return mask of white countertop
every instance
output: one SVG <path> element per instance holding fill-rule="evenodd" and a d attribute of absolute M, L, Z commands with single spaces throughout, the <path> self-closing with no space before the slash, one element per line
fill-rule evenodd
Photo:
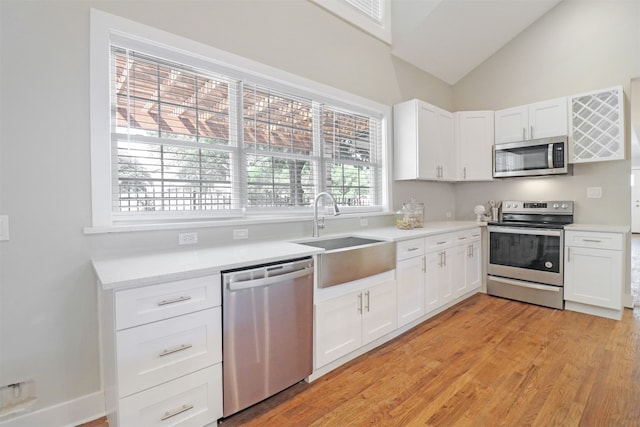
<path fill-rule="evenodd" d="M 601 232 L 624 233 L 628 233 L 630 230 L 630 226 L 613 225 L 591 224 L 574 224 L 565 225 L 564 229 L 567 231 L 584 231 Z"/>
<path fill-rule="evenodd" d="M 193 249 L 180 249 L 131 255 L 98 258 L 91 260 L 103 290 L 140 286 L 218 273 L 222 270 L 237 268 L 312 255 L 324 252 L 324 249 L 293 243 L 297 241 L 311 240 L 309 237 L 285 241 L 267 241 L 215 247 L 200 247 Z M 473 221 L 447 221 L 425 223 L 425 227 L 411 230 L 402 230 L 392 227 L 369 229 L 362 229 L 351 232 L 338 234 L 393 241 L 400 241 L 477 227 L 486 224 Z M 323 235 L 320 239 L 330 237 L 330 235 Z"/>

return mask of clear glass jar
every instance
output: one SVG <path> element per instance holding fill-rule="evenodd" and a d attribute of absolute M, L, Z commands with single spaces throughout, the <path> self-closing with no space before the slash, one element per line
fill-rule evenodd
<path fill-rule="evenodd" d="M 408 230 L 413 229 L 413 222 L 412 217 L 404 206 L 403 209 L 396 211 L 396 225 L 398 229 L 404 230 Z"/>

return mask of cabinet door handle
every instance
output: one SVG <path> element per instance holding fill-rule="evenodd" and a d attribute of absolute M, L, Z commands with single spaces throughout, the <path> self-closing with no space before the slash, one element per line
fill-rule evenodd
<path fill-rule="evenodd" d="M 182 344 L 180 345 L 170 349 L 166 349 L 161 352 L 158 356 L 161 357 L 167 356 L 167 355 L 182 351 L 193 347 L 192 346 L 191 344 Z"/>
<path fill-rule="evenodd" d="M 522 139 L 525 140 L 526 140 L 526 128 L 523 127 L 522 130 Z"/>
<path fill-rule="evenodd" d="M 192 405 L 186 405 L 186 404 L 181 407 L 175 410 L 170 412 L 168 410 L 159 420 L 163 421 L 178 415 L 194 408 L 194 406 Z"/>
<path fill-rule="evenodd" d="M 189 296 L 182 296 L 169 300 L 163 300 L 157 303 L 158 306 L 162 306 L 181 302 L 190 300 L 193 297 Z"/>
<path fill-rule="evenodd" d="M 426 256 L 423 256 L 422 259 L 422 272 L 425 273 L 426 271 Z"/>
<path fill-rule="evenodd" d="M 359 293 L 358 296 L 358 313 L 361 314 L 363 313 L 363 300 L 362 293 Z"/>
<path fill-rule="evenodd" d="M 463 179 L 466 179 L 467 178 L 466 167 L 464 167 L 463 170 Z"/>
<path fill-rule="evenodd" d="M 366 299 L 365 306 L 366 312 L 370 312 L 370 291 L 367 291 L 365 294 Z"/>
<path fill-rule="evenodd" d="M 533 139 L 534 137 L 534 127 L 532 126 L 530 126 L 530 139 Z"/>

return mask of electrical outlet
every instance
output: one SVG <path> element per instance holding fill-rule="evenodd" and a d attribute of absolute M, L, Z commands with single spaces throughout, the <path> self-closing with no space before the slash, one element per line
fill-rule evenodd
<path fill-rule="evenodd" d="M 367 227 L 368 225 L 368 219 L 366 218 L 360 218 L 360 226 L 363 227 Z"/>
<path fill-rule="evenodd" d="M 187 233 L 179 233 L 178 236 L 178 244 L 180 245 L 195 244 L 198 242 L 198 236 L 197 232 L 189 232 Z"/>
<path fill-rule="evenodd" d="M 446 213 L 446 217 L 448 218 L 452 218 L 452 213 L 451 211 L 447 211 Z"/>
<path fill-rule="evenodd" d="M 249 235 L 248 229 L 234 229 L 233 232 L 233 238 L 234 240 L 243 239 L 248 239 Z"/>
<path fill-rule="evenodd" d="M 602 187 L 587 187 L 587 198 L 601 198 L 602 196 Z"/>

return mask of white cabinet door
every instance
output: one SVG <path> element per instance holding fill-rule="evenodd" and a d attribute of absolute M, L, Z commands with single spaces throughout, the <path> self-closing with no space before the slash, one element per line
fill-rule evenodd
<path fill-rule="evenodd" d="M 432 144 L 435 144 L 437 149 L 437 162 L 440 168 L 438 179 L 448 181 L 452 181 L 456 179 L 455 162 L 455 157 L 454 118 L 453 114 L 444 110 L 438 109 L 438 133 L 439 137 L 437 141 L 433 141 Z"/>
<path fill-rule="evenodd" d="M 543 138 L 554 136 L 568 135 L 567 101 L 566 97 L 554 99 L 507 109 L 501 110 L 495 112 L 495 144 Z"/>
<path fill-rule="evenodd" d="M 439 174 L 440 154 L 440 147 L 438 143 L 439 136 L 439 108 L 423 102 L 419 102 L 418 107 L 418 139 L 414 142 L 418 147 L 418 178 L 425 179 L 437 179 Z"/>
<path fill-rule="evenodd" d="M 466 259 L 466 275 L 467 291 L 478 290 L 482 284 L 482 267 L 481 244 L 480 239 L 467 244 L 466 246 L 468 251 Z"/>
<path fill-rule="evenodd" d="M 361 293 L 352 293 L 339 297 L 323 301 L 315 304 L 315 341 L 316 345 L 315 356 L 315 368 L 320 367 L 359 348 L 361 344 L 361 321 L 362 297 Z"/>
<path fill-rule="evenodd" d="M 451 255 L 447 261 L 447 250 L 444 250 L 436 252 L 431 252 L 426 255 L 425 303 L 425 311 L 428 312 L 438 308 L 450 301 L 453 297 L 453 290 L 450 264 L 451 262 Z M 446 264 L 449 260 L 449 265 Z"/>
<path fill-rule="evenodd" d="M 495 112 L 495 142 L 496 144 L 520 141 L 528 139 L 528 130 L 527 130 L 529 122 L 528 115 L 530 113 L 527 105 L 500 110 Z"/>
<path fill-rule="evenodd" d="M 451 180 L 455 179 L 454 135 L 453 114 L 435 106 L 419 100 L 412 100 L 394 105 L 394 172 L 396 180 L 416 179 L 433 180 Z"/>
<path fill-rule="evenodd" d="M 446 260 L 451 270 L 451 277 L 453 293 L 451 299 L 455 298 L 464 294 L 468 291 L 466 277 L 467 246 L 467 244 L 458 244 L 447 251 L 447 258 Z"/>
<path fill-rule="evenodd" d="M 363 307 L 362 322 L 362 344 L 366 344 L 387 334 L 396 329 L 396 281 L 390 280 L 374 286 L 362 292 Z"/>
<path fill-rule="evenodd" d="M 467 111 L 455 113 L 455 143 L 457 159 L 457 174 L 456 179 L 459 181 L 475 181 L 492 180 L 492 166 L 493 162 L 492 149 L 494 142 L 494 111 Z"/>
<path fill-rule="evenodd" d="M 619 310 L 622 306 L 622 252 L 620 251 L 569 246 L 565 255 L 565 300 Z"/>
<path fill-rule="evenodd" d="M 424 294 L 425 270 L 425 260 L 424 255 L 412 258 L 406 259 L 397 262 L 396 271 L 397 293 L 397 321 L 399 327 L 409 323 L 425 314 L 425 298 Z"/>
<path fill-rule="evenodd" d="M 529 110 L 528 114 L 529 120 L 529 139 L 536 139 L 564 135 L 568 135 L 567 102 L 567 97 L 554 99 L 540 102 L 529 105 Z"/>

